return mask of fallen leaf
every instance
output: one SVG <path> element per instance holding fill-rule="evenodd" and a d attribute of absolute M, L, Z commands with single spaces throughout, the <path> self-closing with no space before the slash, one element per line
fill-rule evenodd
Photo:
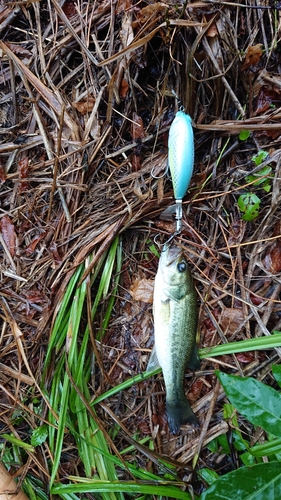
<path fill-rule="evenodd" d="M 118 0 L 117 4 L 115 8 L 116 9 L 116 13 L 117 15 L 122 14 L 125 10 L 129 9 L 131 5 L 130 4 L 131 0 Z"/>
<path fill-rule="evenodd" d="M 132 116 L 133 124 L 132 122 L 131 129 L 131 133 L 133 140 L 142 139 L 146 136 L 144 128 L 144 126 L 142 118 L 134 112 Z"/>
<path fill-rule="evenodd" d="M 244 321 L 244 314 L 242 309 L 238 308 L 224 308 L 221 314 L 220 318 L 219 323 L 225 335 L 232 335 L 241 325 Z"/>
<path fill-rule="evenodd" d="M 40 236 L 35 237 L 25 250 L 25 253 L 28 255 L 32 255 L 34 252 L 39 242 L 44 238 L 46 233 L 44 232 L 39 235 Z"/>
<path fill-rule="evenodd" d="M 250 294 L 250 299 L 253 304 L 258 306 L 259 305 L 262 303 L 263 303 L 264 299 L 263 297 L 255 296 L 257 295 Z"/>
<path fill-rule="evenodd" d="M 141 422 L 139 422 L 138 425 L 139 431 L 140 431 L 142 435 L 149 435 L 151 434 L 151 430 L 150 427 L 147 422 L 143 421 Z"/>
<path fill-rule="evenodd" d="M 281 268 L 281 244 L 279 241 L 272 249 L 271 251 L 267 253 L 264 259 L 264 265 L 267 270 L 272 273 L 276 273 L 280 272 Z"/>
<path fill-rule="evenodd" d="M 281 101 L 280 93 L 275 91 L 275 90 L 268 89 L 267 87 L 262 87 L 258 95 L 256 102 L 254 113 L 256 115 L 262 114 L 274 104 L 275 105 Z"/>
<path fill-rule="evenodd" d="M 167 6 L 162 3 L 158 2 L 147 5 L 140 10 L 137 15 L 137 20 L 132 23 L 132 27 L 134 28 L 140 25 L 144 24 L 148 21 L 150 21 L 159 14 L 165 14 L 163 13 L 167 11 Z"/>
<path fill-rule="evenodd" d="M 145 134 L 143 121 L 141 117 L 135 113 L 132 114 L 133 122 L 131 126 L 131 133 L 133 140 L 137 142 L 137 146 L 134 148 L 133 153 L 131 160 L 132 164 L 132 168 L 133 172 L 136 172 L 140 170 L 141 166 L 141 160 L 142 140 L 146 134 Z"/>
<path fill-rule="evenodd" d="M 188 392 L 188 398 L 190 401 L 192 403 L 196 401 L 200 398 L 203 385 L 203 380 L 200 378 L 199 378 L 195 380 L 190 389 Z"/>
<path fill-rule="evenodd" d="M 0 160 L 0 184 L 4 184 L 6 180 L 6 171 L 3 165 L 2 166 L 1 158 Z"/>
<path fill-rule="evenodd" d="M 245 60 L 241 69 L 243 71 L 244 71 L 250 67 L 255 65 L 259 62 L 263 52 L 261 51 L 262 44 L 260 43 L 253 46 L 250 46 L 247 51 L 246 55 Z"/>
<path fill-rule="evenodd" d="M 206 33 L 206 37 L 207 36 L 212 38 L 218 35 L 218 32 L 217 27 L 215 22 L 213 22 L 209 27 Z"/>
<path fill-rule="evenodd" d="M 119 90 L 119 94 L 121 99 L 125 99 L 127 97 L 128 89 L 129 89 L 129 85 L 126 79 L 122 78 Z"/>
<path fill-rule="evenodd" d="M 228 245 L 237 244 L 237 242 L 241 242 L 244 236 L 245 231 L 246 227 L 244 222 L 240 219 L 238 220 L 234 220 L 231 225 L 230 228 L 228 240 Z"/>
<path fill-rule="evenodd" d="M 28 171 L 29 163 L 28 156 L 25 156 L 25 157 L 18 161 L 19 177 L 22 181 L 23 180 L 20 184 L 19 189 L 20 192 L 24 191 L 28 189 L 28 183 L 25 179 L 29 178 L 28 177 Z"/>
<path fill-rule="evenodd" d="M 0 221 L 0 230 L 4 241 L 12 257 L 15 255 L 16 241 L 16 237 L 14 225 L 8 215 L 4 215 Z"/>
<path fill-rule="evenodd" d="M 18 54 L 23 56 L 24 57 L 30 58 L 32 56 L 32 52 L 24 47 L 23 45 L 19 44 L 13 43 L 6 41 L 6 45 L 14 54 Z"/>
<path fill-rule="evenodd" d="M 77 10 L 75 6 L 75 4 L 73 0 L 68 0 L 63 4 L 62 9 L 63 11 L 69 20 L 72 20 L 76 15 L 77 17 Z"/>
<path fill-rule="evenodd" d="M 131 23 L 132 17 L 132 13 L 129 11 L 125 11 L 123 14 L 122 22 L 122 26 L 120 31 L 119 34 L 120 39 L 124 48 L 128 47 L 132 42 L 134 38 L 134 35 L 132 27 L 132 21 Z"/>
<path fill-rule="evenodd" d="M 132 171 L 134 172 L 138 172 L 141 168 L 142 164 L 141 163 L 141 155 L 139 154 L 134 153 L 131 158 L 132 167 Z"/>
<path fill-rule="evenodd" d="M 32 304 L 39 304 L 45 307 L 46 307 L 46 303 L 48 302 L 46 296 L 42 291 L 38 289 L 34 286 L 34 287 L 28 290 L 26 294 L 26 298 L 29 303 Z"/>
<path fill-rule="evenodd" d="M 132 285 L 131 284 L 130 292 L 132 296 L 133 299 L 137 301 L 141 301 L 147 303 L 152 303 L 153 301 L 154 280 L 144 278 L 142 279 L 136 279 Z"/>
<path fill-rule="evenodd" d="M 57 244 L 54 242 L 52 242 L 49 247 L 49 251 L 52 253 L 54 260 L 54 261 L 56 265 L 60 265 L 62 263 L 62 259 L 59 254 L 58 251 Z"/>
<path fill-rule="evenodd" d="M 94 107 L 95 103 L 95 100 L 93 96 L 88 96 L 88 97 L 77 102 L 75 102 L 73 103 L 73 107 L 76 109 L 83 115 L 92 111 Z"/>
<path fill-rule="evenodd" d="M 249 363 L 254 361 L 255 359 L 255 352 L 248 352 L 244 353 L 240 352 L 242 353 L 237 353 L 236 356 L 237 360 L 241 363 Z"/>

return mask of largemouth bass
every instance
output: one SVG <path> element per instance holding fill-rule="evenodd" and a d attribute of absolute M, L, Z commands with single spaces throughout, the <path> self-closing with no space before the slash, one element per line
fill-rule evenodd
<path fill-rule="evenodd" d="M 186 367 L 193 369 L 199 369 L 200 363 L 196 341 L 196 337 L 198 317 L 196 293 L 188 266 L 182 250 L 178 247 L 165 244 L 162 251 L 155 280 L 153 309 L 154 323 L 155 346 L 150 359 L 147 370 L 154 368 L 158 365 L 162 368 L 166 390 L 166 404 L 168 423 L 170 429 L 173 434 L 178 434 L 181 424 L 189 423 L 196 426 L 198 421 L 187 400 L 184 391 L 184 375 Z"/>

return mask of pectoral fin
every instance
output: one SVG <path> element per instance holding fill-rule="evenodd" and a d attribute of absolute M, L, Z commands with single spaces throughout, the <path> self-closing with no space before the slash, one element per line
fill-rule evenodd
<path fill-rule="evenodd" d="M 199 356 L 198 349 L 197 345 L 195 343 L 191 358 L 187 364 L 187 367 L 193 370 L 197 370 L 200 369 L 200 360 Z"/>
<path fill-rule="evenodd" d="M 147 367 L 146 372 L 149 372 L 154 370 L 161 367 L 160 366 L 157 356 L 156 351 L 156 350 L 155 346 L 154 346 L 151 353 L 148 363 Z"/>

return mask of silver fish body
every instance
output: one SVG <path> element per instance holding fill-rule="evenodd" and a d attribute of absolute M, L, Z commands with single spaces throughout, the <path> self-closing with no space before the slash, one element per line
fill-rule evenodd
<path fill-rule="evenodd" d="M 181 248 L 165 245 L 162 251 L 155 280 L 153 313 L 154 317 L 155 349 L 154 357 L 157 356 L 158 363 L 162 369 L 166 390 L 166 403 L 168 422 L 171 432 L 175 434 L 179 432 L 181 424 L 188 423 L 198 426 L 198 421 L 187 400 L 184 391 L 184 374 L 187 366 L 193 369 L 199 368 L 200 364 L 196 342 L 196 337 L 198 317 L 197 308 L 197 298 L 191 275 Z"/>

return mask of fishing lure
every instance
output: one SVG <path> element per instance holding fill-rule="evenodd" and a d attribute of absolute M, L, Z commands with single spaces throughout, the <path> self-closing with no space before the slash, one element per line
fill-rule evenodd
<path fill-rule="evenodd" d="M 168 162 L 171 174 L 175 200 L 176 202 L 176 231 L 180 233 L 182 225 L 181 221 L 182 217 L 182 200 L 189 186 L 193 171 L 194 159 L 194 138 L 191 117 L 184 112 L 184 107 L 177 112 L 169 130 L 168 147 Z"/>

